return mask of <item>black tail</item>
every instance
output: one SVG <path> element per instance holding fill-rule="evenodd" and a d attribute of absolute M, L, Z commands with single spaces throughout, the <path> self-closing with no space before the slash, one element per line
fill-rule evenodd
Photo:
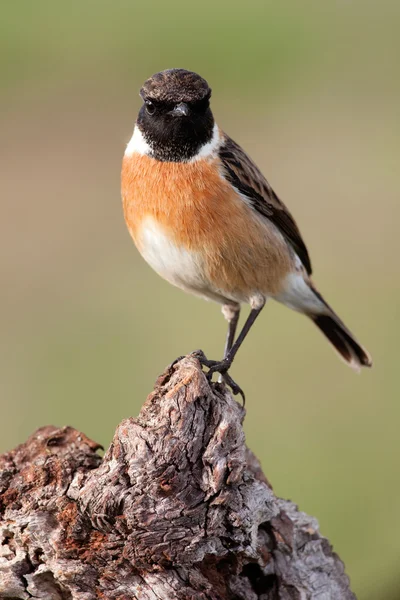
<path fill-rule="evenodd" d="M 332 315 L 312 315 L 311 317 L 314 322 L 332 344 L 336 350 L 346 363 L 355 370 L 359 371 L 361 366 L 372 367 L 372 359 L 368 352 L 359 344 L 351 333 L 332 310 Z"/>

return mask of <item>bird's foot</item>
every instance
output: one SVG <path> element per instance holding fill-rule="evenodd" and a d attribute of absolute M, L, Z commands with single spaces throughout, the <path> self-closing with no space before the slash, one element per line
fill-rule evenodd
<path fill-rule="evenodd" d="M 245 406 L 245 402 L 246 400 L 244 392 L 240 386 L 236 383 L 228 373 L 221 374 L 221 376 L 224 383 L 230 387 L 232 392 L 235 396 L 239 394 L 242 398 L 242 404 L 243 408 Z"/>
<path fill-rule="evenodd" d="M 208 381 L 211 381 L 214 373 L 219 372 L 223 382 L 231 388 L 233 394 L 236 395 L 240 394 L 242 397 L 244 407 L 245 401 L 245 394 L 241 388 L 232 378 L 228 373 L 232 361 L 226 358 L 220 361 L 210 360 L 207 358 L 202 350 L 198 350 L 191 353 L 199 360 L 201 365 L 207 367 L 208 371 L 206 374 Z"/>
<path fill-rule="evenodd" d="M 226 373 L 230 367 L 231 363 L 225 359 L 221 360 L 222 361 L 211 360 L 207 358 L 202 350 L 197 350 L 193 352 L 192 351 L 191 355 L 198 359 L 201 365 L 206 367 L 210 370 L 207 373 L 207 378 L 210 380 L 215 372 L 219 372 L 222 375 Z"/>

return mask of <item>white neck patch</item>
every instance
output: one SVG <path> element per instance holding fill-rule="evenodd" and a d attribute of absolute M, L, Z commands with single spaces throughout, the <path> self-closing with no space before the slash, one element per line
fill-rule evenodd
<path fill-rule="evenodd" d="M 151 147 L 146 141 L 142 133 L 136 124 L 134 130 L 132 137 L 127 146 L 125 152 L 125 156 L 129 156 L 133 154 L 133 153 L 137 153 L 141 155 L 149 155 L 151 152 Z"/>
<path fill-rule="evenodd" d="M 214 156 L 218 150 L 220 146 L 221 142 L 221 138 L 218 125 L 215 122 L 213 132 L 211 140 L 202 146 L 200 148 L 197 154 L 191 158 L 188 162 L 195 162 L 202 159 L 206 158 L 210 158 Z"/>
<path fill-rule="evenodd" d="M 195 162 L 199 160 L 213 157 L 217 152 L 221 144 L 221 137 L 218 125 L 215 122 L 211 140 L 202 146 L 200 148 L 197 154 L 191 158 L 188 162 Z M 145 139 L 142 132 L 136 124 L 134 130 L 132 137 L 127 146 L 125 152 L 125 156 L 129 156 L 135 153 L 142 155 L 151 155 L 152 151 L 151 147 Z"/>

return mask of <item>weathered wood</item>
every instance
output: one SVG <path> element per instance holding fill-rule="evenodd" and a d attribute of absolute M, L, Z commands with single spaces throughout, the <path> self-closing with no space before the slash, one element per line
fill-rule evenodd
<path fill-rule="evenodd" d="M 128 418 L 119 425 L 110 446 L 103 459 L 96 453 L 100 446 L 72 428 L 43 427 L 23 444 L 0 458 L 0 597 L 11 599 L 42 598 L 48 600 L 122 600 L 191 599 L 195 600 L 354 599 L 342 562 L 319 532 L 316 520 L 299 511 L 295 505 L 275 496 L 254 455 L 246 448 L 242 424 L 245 412 L 222 385 L 208 383 L 197 360 L 190 356 L 169 367 L 160 378 L 137 418 Z"/>

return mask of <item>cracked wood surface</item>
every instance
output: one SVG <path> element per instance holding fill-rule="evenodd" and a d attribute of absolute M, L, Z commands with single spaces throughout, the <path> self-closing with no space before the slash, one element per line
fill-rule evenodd
<path fill-rule="evenodd" d="M 168 368 L 159 379 L 137 418 L 128 418 L 118 426 L 111 445 L 102 459 L 97 452 L 100 446 L 71 427 L 44 427 L 35 432 L 25 443 L 0 457 L 0 597 L 10 600 L 36 598 L 51 600 L 165 600 L 169 599 L 200 600 L 354 600 L 342 562 L 319 532 L 317 520 L 297 510 L 294 504 L 275 496 L 254 455 L 246 448 L 242 424 L 245 412 L 222 385 L 208 383 L 197 360 L 189 355 Z"/>

